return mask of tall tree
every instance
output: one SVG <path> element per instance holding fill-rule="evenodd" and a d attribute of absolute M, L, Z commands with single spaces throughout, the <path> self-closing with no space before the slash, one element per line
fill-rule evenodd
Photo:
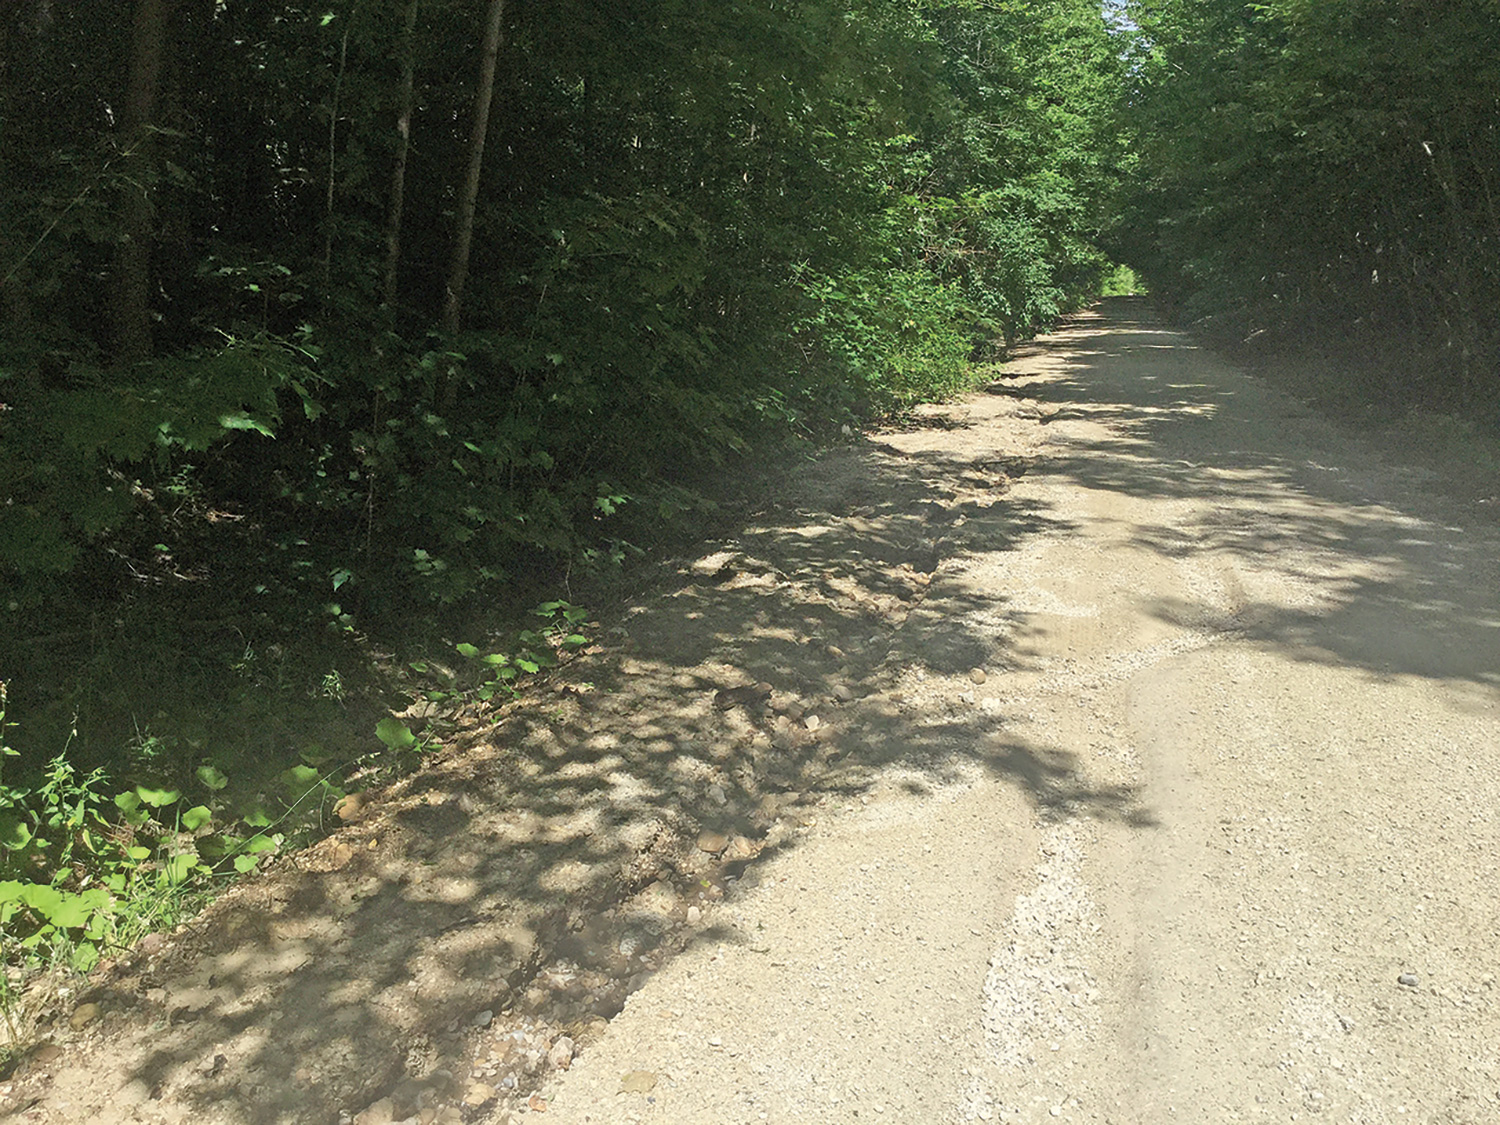
<path fill-rule="evenodd" d="M 147 358 L 152 352 L 151 315 L 151 258 L 154 235 L 154 212 L 150 189 L 156 175 L 153 158 L 155 146 L 154 117 L 168 37 L 170 19 L 176 0 L 135 0 L 128 79 L 121 107 L 118 137 L 127 157 L 111 308 L 114 330 L 114 359 L 121 364 Z"/>
<path fill-rule="evenodd" d="M 443 306 L 442 325 L 446 332 L 455 333 L 459 330 L 463 294 L 468 275 L 475 213 L 480 187 L 498 54 L 501 43 L 505 7 L 504 0 L 489 0 L 481 56 L 481 63 L 475 91 L 466 176 L 460 196 L 450 265 Z"/>

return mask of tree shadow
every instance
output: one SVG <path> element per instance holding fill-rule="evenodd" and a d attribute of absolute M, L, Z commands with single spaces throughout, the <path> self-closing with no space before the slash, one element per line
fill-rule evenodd
<path fill-rule="evenodd" d="M 830 802 L 856 800 L 884 779 L 933 790 L 980 769 L 1017 787 L 1044 817 L 1089 815 L 1150 829 L 1154 822 L 1131 786 L 1089 786 L 1069 752 L 1021 737 L 997 711 L 904 698 L 910 676 L 956 677 L 977 666 L 1026 668 L 1029 657 L 981 621 L 1010 613 L 1008 592 L 944 584 L 944 558 L 1013 550 L 1033 537 L 1072 530 L 1067 513 L 1009 495 L 1009 479 L 1022 470 L 1129 497 L 1184 501 L 1182 518 L 1136 529 L 1133 545 L 1168 558 L 1206 557 L 1300 594 L 1276 600 L 1248 588 L 1218 601 L 1191 596 L 1145 605 L 1148 613 L 1242 636 L 1301 660 L 1464 683 L 1492 692 L 1500 665 L 1494 526 L 1445 509 L 1431 481 L 1412 475 L 1253 380 L 1212 361 L 1185 336 L 1160 330 L 1127 307 L 1125 317 L 1076 320 L 1046 354 L 1024 393 L 1049 408 L 1058 437 L 1051 455 L 1033 467 L 990 451 L 862 449 L 836 452 L 798 473 L 776 505 L 730 539 L 708 545 L 602 636 L 601 650 L 560 670 L 546 686 L 456 737 L 422 774 L 377 795 L 373 815 L 226 898 L 172 954 L 120 967 L 109 995 L 161 1019 L 157 1031 L 131 1031 L 126 1091 L 173 1102 L 206 1123 L 332 1122 L 410 1079 L 451 1098 L 476 1049 L 475 1012 L 526 1014 L 568 1030 L 610 1013 L 681 943 L 684 894 L 708 903 L 745 866 L 796 842 L 780 828 Z M 669 888 L 677 907 L 649 908 L 652 889 Z M 160 985 L 168 1000 L 140 999 Z"/>
<path fill-rule="evenodd" d="M 1067 533 L 1072 523 L 1043 503 L 1009 496 L 1011 478 L 1030 466 L 994 452 L 901 452 L 868 445 L 809 464 L 761 518 L 691 559 L 601 636 L 600 650 L 559 670 L 547 684 L 452 742 L 422 773 L 377 796 L 372 816 L 225 898 L 177 953 L 118 970 L 111 996 L 131 1005 L 158 983 L 168 990 L 165 1031 L 136 1037 L 127 1087 L 181 1105 L 206 1123 L 334 1122 L 408 1079 L 467 1073 L 478 1011 L 525 1013 L 570 1028 L 612 1011 L 680 942 L 680 914 L 653 918 L 641 895 L 663 885 L 711 898 L 745 863 L 795 843 L 782 827 L 827 802 L 856 800 L 891 773 L 937 787 L 976 767 L 1015 784 L 1045 816 L 1075 811 L 1145 823 L 1131 791 L 1088 789 L 1068 754 L 1009 736 L 1004 716 L 971 705 L 935 711 L 902 698 L 902 675 L 957 676 L 973 668 L 1025 661 L 977 621 L 1005 610 L 1006 594 L 945 587 L 933 601 L 944 558 L 1013 549 L 1034 535 Z M 752 691 L 725 704 L 722 690 L 769 684 L 767 700 Z"/>
<path fill-rule="evenodd" d="M 1163 620 L 1195 620 L 1239 634 L 1302 661 L 1354 667 L 1372 675 L 1407 675 L 1500 687 L 1500 524 L 1494 511 L 1461 502 L 1456 480 L 1473 468 L 1455 464 L 1450 476 L 1407 461 L 1372 434 L 1323 416 L 1254 377 L 1214 359 L 1184 334 L 1163 330 L 1130 306 L 1107 305 L 1107 319 L 1073 327 L 1056 374 L 1024 386 L 1024 393 L 1103 425 L 1100 431 L 1071 434 L 1040 470 L 1090 488 L 1137 498 L 1190 501 L 1181 519 L 1136 528 L 1133 544 L 1168 558 L 1204 557 L 1257 580 L 1257 589 L 1231 590 L 1229 608 L 1188 597 L 1150 607 Z M 1142 374 L 1131 359 L 1148 354 L 1152 371 Z"/>

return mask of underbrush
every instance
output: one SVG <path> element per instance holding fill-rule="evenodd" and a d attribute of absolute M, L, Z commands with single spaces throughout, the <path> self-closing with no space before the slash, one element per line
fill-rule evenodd
<path fill-rule="evenodd" d="M 156 696 L 150 725 L 140 724 L 107 754 L 111 727 L 95 722 L 92 746 L 79 740 L 76 720 L 46 760 L 26 768 L 18 741 L 38 747 L 15 720 L 9 684 L 0 685 L 0 1006 L 13 1050 L 28 1040 L 37 1005 L 25 1001 L 74 973 L 87 972 L 152 932 L 168 930 L 197 912 L 233 879 L 251 873 L 335 828 L 340 803 L 347 795 L 409 773 L 441 742 L 453 716 L 498 705 L 586 643 L 587 611 L 556 599 L 535 606 L 522 622 L 475 630 L 474 640 L 426 643 L 432 655 L 399 662 L 367 643 L 360 647 L 339 636 L 338 651 L 346 661 L 358 650 L 369 664 L 362 674 L 347 678 L 334 667 L 298 690 L 308 698 L 299 702 L 285 684 L 262 682 L 243 693 L 239 714 L 288 708 L 306 724 L 289 723 L 275 738 L 269 724 L 254 725 L 236 740 L 230 723 L 206 720 L 191 698 Z M 305 646 L 295 659 L 282 652 L 282 664 L 308 666 L 318 646 Z M 343 715 L 340 725 L 326 722 L 329 707 Z M 56 715 L 37 714 L 44 731 Z M 313 721 L 321 703 L 324 723 Z"/>

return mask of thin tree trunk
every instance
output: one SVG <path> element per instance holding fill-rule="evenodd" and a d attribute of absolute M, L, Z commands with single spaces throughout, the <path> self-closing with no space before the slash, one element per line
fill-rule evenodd
<path fill-rule="evenodd" d="M 150 316 L 150 265 L 154 210 L 148 193 L 150 179 L 149 160 L 153 147 L 151 133 L 173 0 L 137 0 L 134 12 L 129 71 L 121 115 L 121 132 L 126 152 L 135 158 L 127 162 L 127 185 L 120 216 L 121 238 L 117 248 L 110 309 L 114 338 L 114 359 L 123 364 L 148 358 L 152 351 Z"/>
<path fill-rule="evenodd" d="M 501 38 L 504 0 L 490 0 L 474 109 L 467 176 L 462 193 L 441 323 L 446 332 L 455 333 L 459 330 L 461 302 L 468 270 L 474 218 L 481 177 L 483 154 L 487 132 L 497 59 Z"/>
<path fill-rule="evenodd" d="M 386 308 L 393 309 L 396 304 L 402 216 L 404 204 L 404 184 L 410 140 L 410 126 L 414 95 L 414 37 L 420 0 L 408 0 L 401 51 L 401 83 L 396 146 L 386 240 L 387 253 L 382 286 L 383 302 Z"/>
<path fill-rule="evenodd" d="M 321 264 L 321 282 L 326 300 L 331 288 L 331 264 L 334 233 L 335 193 L 336 183 L 336 146 L 337 126 L 342 83 L 345 75 L 350 27 L 350 23 L 346 21 L 342 37 L 338 68 L 333 91 L 328 134 L 328 161 L 325 209 L 325 235 L 323 256 Z M 352 20 L 355 7 L 348 18 Z"/>

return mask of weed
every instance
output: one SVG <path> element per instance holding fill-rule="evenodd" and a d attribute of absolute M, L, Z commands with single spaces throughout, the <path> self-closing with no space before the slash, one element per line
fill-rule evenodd
<path fill-rule="evenodd" d="M 587 620 L 587 611 L 566 601 L 559 600 L 542 603 L 531 612 L 545 621 L 539 629 L 520 629 L 508 651 L 484 652 L 474 644 L 462 643 L 456 646 L 457 652 L 480 666 L 482 679 L 472 692 L 480 701 L 488 701 L 502 691 L 515 695 L 522 676 L 557 666 L 559 653 L 587 644 L 587 638 L 575 630 Z"/>

